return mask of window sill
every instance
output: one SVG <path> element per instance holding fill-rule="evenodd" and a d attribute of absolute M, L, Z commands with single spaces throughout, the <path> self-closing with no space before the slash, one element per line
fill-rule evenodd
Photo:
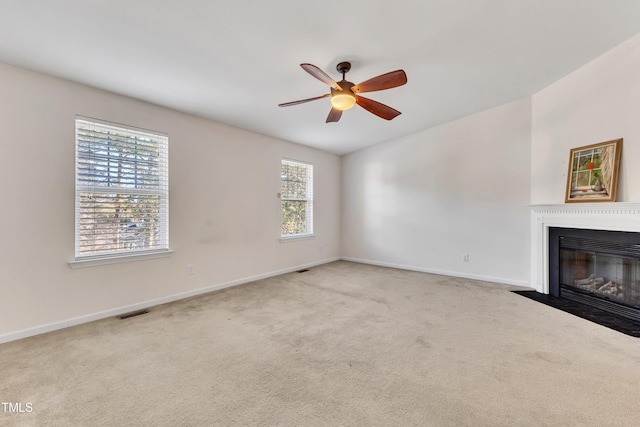
<path fill-rule="evenodd" d="M 310 239 L 312 238 L 316 235 L 312 233 L 308 233 L 306 234 L 301 234 L 291 235 L 281 236 L 280 238 L 280 242 L 287 242 L 299 240 L 304 239 Z"/>
<path fill-rule="evenodd" d="M 148 251 L 137 253 L 122 255 L 89 257 L 77 259 L 69 262 L 69 265 L 72 269 L 119 263 L 135 261 L 158 258 L 169 257 L 174 252 L 171 250 L 160 250 L 158 251 Z"/>

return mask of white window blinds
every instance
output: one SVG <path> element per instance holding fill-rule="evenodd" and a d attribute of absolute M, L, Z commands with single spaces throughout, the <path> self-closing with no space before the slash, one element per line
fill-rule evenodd
<path fill-rule="evenodd" d="M 135 252 L 168 250 L 168 139 L 166 135 L 81 117 L 76 117 L 76 226 L 75 253 L 76 259 L 90 257 L 119 256 Z"/>
<path fill-rule="evenodd" d="M 288 160 L 283 159 L 281 167 L 281 212 L 282 216 L 281 233 L 282 237 L 313 234 L 313 165 L 305 163 Z"/>

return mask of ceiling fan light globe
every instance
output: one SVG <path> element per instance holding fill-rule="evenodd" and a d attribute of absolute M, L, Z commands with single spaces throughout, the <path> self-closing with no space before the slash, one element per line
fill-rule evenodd
<path fill-rule="evenodd" d="M 332 95 L 331 101 L 332 107 L 342 111 L 347 110 L 353 107 L 356 103 L 356 99 L 353 94 L 345 93 L 336 93 Z"/>

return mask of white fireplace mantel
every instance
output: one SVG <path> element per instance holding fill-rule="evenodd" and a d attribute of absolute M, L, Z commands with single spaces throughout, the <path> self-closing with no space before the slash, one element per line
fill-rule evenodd
<path fill-rule="evenodd" d="M 548 236 L 549 227 L 556 227 L 603 230 L 640 232 L 640 203 L 578 203 L 574 204 L 550 205 L 531 205 L 531 285 L 539 292 L 549 294 L 549 269 Z"/>

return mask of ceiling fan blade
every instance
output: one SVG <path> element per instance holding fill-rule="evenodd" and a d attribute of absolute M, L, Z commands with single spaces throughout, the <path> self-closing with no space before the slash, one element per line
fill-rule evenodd
<path fill-rule="evenodd" d="M 342 89 L 332 78 L 319 68 L 314 65 L 306 63 L 299 65 L 306 71 L 314 77 L 319 80 L 323 82 L 334 89 L 342 92 Z"/>
<path fill-rule="evenodd" d="M 334 122 L 338 122 L 340 119 L 343 111 L 335 108 L 332 108 L 327 118 L 326 123 Z"/>
<path fill-rule="evenodd" d="M 360 96 L 356 96 L 356 103 L 363 108 L 372 113 L 382 118 L 387 120 L 391 120 L 402 113 L 388 106 L 373 100 Z"/>
<path fill-rule="evenodd" d="M 407 83 L 407 78 L 405 72 L 402 70 L 397 70 L 374 77 L 359 84 L 352 87 L 352 92 L 357 93 L 378 91 L 397 87 Z"/>
<path fill-rule="evenodd" d="M 296 105 L 324 98 L 329 97 L 332 95 L 330 94 L 327 94 L 320 96 L 301 100 L 284 103 L 277 105 L 280 107 L 284 107 Z"/>

